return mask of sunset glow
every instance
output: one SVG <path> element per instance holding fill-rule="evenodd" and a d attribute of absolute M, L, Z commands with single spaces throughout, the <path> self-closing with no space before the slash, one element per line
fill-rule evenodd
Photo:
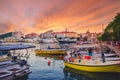
<path fill-rule="evenodd" d="M 69 31 L 75 31 L 81 33 L 85 32 L 88 30 L 92 32 L 101 32 L 103 28 L 105 28 L 108 23 L 113 19 L 116 14 L 120 12 L 120 0 L 0 0 L 0 33 L 6 33 L 4 32 L 19 30 L 25 33 L 35 32 L 38 33 L 44 32 L 48 30 L 61 31 L 65 30 L 65 28 L 68 28 Z M 102 23 L 103 25 L 103 27 L 102 28 Z"/>

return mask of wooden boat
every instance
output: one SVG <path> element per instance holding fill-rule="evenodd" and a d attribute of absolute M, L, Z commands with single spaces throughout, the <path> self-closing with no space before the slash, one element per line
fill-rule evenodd
<path fill-rule="evenodd" d="M 58 55 L 60 55 L 61 53 L 61 55 L 65 54 L 66 50 L 64 49 L 52 49 L 40 50 L 36 49 L 38 50 L 35 50 L 36 55 L 43 54 Z"/>
<path fill-rule="evenodd" d="M 120 62 L 118 61 L 111 61 L 103 63 L 102 62 L 100 63 L 101 62 L 96 62 L 93 64 L 94 63 L 89 63 L 86 61 L 84 62 L 79 62 L 81 63 L 73 62 L 64 62 L 65 66 L 71 68 L 83 71 L 92 72 L 120 72 Z"/>

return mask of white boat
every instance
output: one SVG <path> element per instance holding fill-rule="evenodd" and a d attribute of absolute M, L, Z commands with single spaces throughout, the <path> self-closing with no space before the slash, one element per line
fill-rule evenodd
<path fill-rule="evenodd" d="M 59 42 L 55 39 L 57 38 L 44 38 L 39 41 L 41 43 L 57 43 Z"/>
<path fill-rule="evenodd" d="M 82 49 L 85 48 L 95 48 L 100 46 L 97 44 L 85 44 L 83 45 L 74 45 L 74 48 Z"/>
<path fill-rule="evenodd" d="M 0 80 L 12 80 L 23 76 L 30 73 L 31 71 L 29 69 L 30 65 L 27 64 L 27 60 L 28 60 L 30 54 L 28 52 L 28 48 L 32 48 L 36 47 L 32 45 L 27 45 L 19 44 L 21 45 L 17 44 L 16 45 L 10 44 L 12 45 L 6 45 L 0 46 L 0 51 L 1 53 L 5 51 L 11 51 L 11 49 L 14 53 L 15 50 L 19 50 L 26 49 L 27 51 L 27 53 L 25 53 L 25 56 L 21 56 L 24 55 L 20 53 L 18 54 L 9 52 L 7 56 L 5 55 L 0 56 Z"/>
<path fill-rule="evenodd" d="M 118 57 L 108 57 L 104 59 L 107 61 L 120 61 L 120 58 Z M 96 58 L 94 59 L 102 61 L 102 59 L 100 58 Z"/>
<path fill-rule="evenodd" d="M 64 38 L 62 39 L 60 39 L 58 40 L 60 44 L 65 44 L 76 43 L 77 41 L 77 39 Z"/>
<path fill-rule="evenodd" d="M 80 49 L 79 53 L 83 55 L 88 55 L 88 51 L 86 51 L 90 48 L 94 49 L 93 50 L 93 57 L 98 57 L 96 58 L 100 57 L 101 57 L 101 56 L 100 52 L 95 50 L 96 49 L 98 48 L 99 50 L 99 45 L 97 44 L 89 44 L 85 45 L 77 45 L 73 47 L 76 48 L 79 50 Z M 114 53 L 104 53 L 104 56 L 107 57 L 116 57 L 118 55 Z M 83 50 L 82 51 L 82 49 L 83 49 Z"/>
<path fill-rule="evenodd" d="M 111 54 L 113 53 L 109 54 L 105 53 L 105 55 L 104 53 L 105 57 L 114 57 L 118 55 L 116 54 Z M 93 57 L 101 57 L 101 54 L 93 54 Z"/>

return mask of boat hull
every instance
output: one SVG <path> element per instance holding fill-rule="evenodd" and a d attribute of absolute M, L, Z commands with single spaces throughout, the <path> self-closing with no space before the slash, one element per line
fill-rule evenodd
<path fill-rule="evenodd" d="M 61 54 L 61 55 L 65 54 L 66 51 L 64 50 L 35 50 L 36 55 L 44 54 L 57 55 Z"/>
<path fill-rule="evenodd" d="M 14 75 L 12 73 L 8 72 L 0 72 L 0 80 L 13 80 Z"/>
<path fill-rule="evenodd" d="M 83 65 L 71 63 L 64 62 L 65 66 L 71 68 L 84 71 L 91 72 L 120 72 L 120 64 L 116 64 L 106 65 L 95 65 L 97 66 L 93 65 Z"/>
<path fill-rule="evenodd" d="M 0 80 L 13 80 L 13 76 L 8 76 L 4 78 L 0 78 Z"/>

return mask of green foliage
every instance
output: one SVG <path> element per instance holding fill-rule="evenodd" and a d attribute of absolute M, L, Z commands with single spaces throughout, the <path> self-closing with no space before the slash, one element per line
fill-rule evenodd
<path fill-rule="evenodd" d="M 98 36 L 97 38 L 99 41 L 102 40 L 102 36 Z"/>
<path fill-rule="evenodd" d="M 119 25 L 115 28 L 114 33 L 115 42 L 116 41 L 120 41 L 120 25 Z"/>
<path fill-rule="evenodd" d="M 115 17 L 112 22 L 109 23 L 104 32 L 102 36 L 102 40 L 105 41 L 109 41 L 113 40 L 116 41 L 120 41 L 120 13 L 118 13 Z"/>

